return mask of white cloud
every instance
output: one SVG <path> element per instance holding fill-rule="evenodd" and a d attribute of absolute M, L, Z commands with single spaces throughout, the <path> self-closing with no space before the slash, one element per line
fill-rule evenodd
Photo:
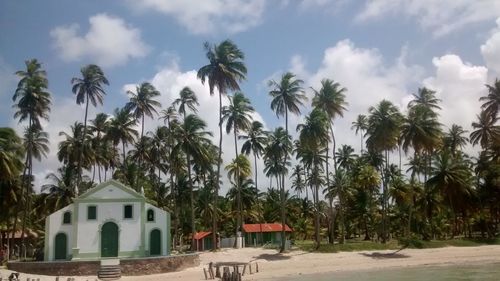
<path fill-rule="evenodd" d="M 491 35 L 484 44 L 480 46 L 481 53 L 488 68 L 494 72 L 498 75 L 500 75 L 500 18 L 496 19 L 497 28 L 492 31 Z"/>
<path fill-rule="evenodd" d="M 479 98 L 485 94 L 485 85 L 487 81 L 487 74 L 488 70 L 482 66 L 476 66 L 463 62 L 459 56 L 451 54 L 440 57 L 435 57 L 432 61 L 436 71 L 434 75 L 423 80 L 423 85 L 436 91 L 437 97 L 442 100 L 440 106 L 442 107 L 440 120 L 448 129 L 453 124 L 457 124 L 462 126 L 470 132 L 471 128 L 471 123 L 476 120 L 476 116 L 480 111 L 480 105 Z"/>
<path fill-rule="evenodd" d="M 256 26 L 261 23 L 265 5 L 265 0 L 252 0 L 248 1 L 240 0 L 206 0 L 202 1 L 192 0 L 173 1 L 169 0 L 145 0 L 143 1 L 128 1 L 129 5 L 134 9 L 156 11 L 175 18 L 177 22 L 186 28 L 192 33 L 197 34 L 208 34 L 220 31 L 232 33 L 236 33 L 244 31 Z"/>
<path fill-rule="evenodd" d="M 405 16 L 414 17 L 423 28 L 427 30 L 431 30 L 435 36 L 441 36 L 464 27 L 469 24 L 477 23 L 494 19 L 500 15 L 500 1 L 496 0 L 483 0 L 479 1 L 459 0 L 442 0 L 438 1 L 432 0 L 373 0 L 371 1 L 366 1 L 363 10 L 356 16 L 356 20 L 361 22 L 369 20 L 381 18 L 389 14 L 401 16 L 402 13 Z"/>
<path fill-rule="evenodd" d="M 141 58 L 147 55 L 150 49 L 148 45 L 142 41 L 140 30 L 127 24 L 123 19 L 105 14 L 98 14 L 89 18 L 90 27 L 87 33 L 82 35 L 77 34 L 80 28 L 79 24 L 73 24 L 65 26 L 59 26 L 51 30 L 50 34 L 54 41 L 54 45 L 57 50 L 60 57 L 66 61 L 79 61 L 85 59 L 90 60 L 104 67 L 108 66 L 124 65 L 129 59 L 136 58 Z"/>

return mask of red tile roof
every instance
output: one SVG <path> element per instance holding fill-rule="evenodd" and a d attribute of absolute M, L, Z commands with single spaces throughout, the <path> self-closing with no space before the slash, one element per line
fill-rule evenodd
<path fill-rule="evenodd" d="M 280 223 L 266 223 L 262 224 L 244 224 L 243 227 L 244 232 L 248 233 L 261 232 L 278 232 L 282 230 L 282 224 Z M 285 225 L 285 231 L 288 232 L 292 232 L 292 229 L 287 225 Z"/>
<path fill-rule="evenodd" d="M 194 238 L 195 240 L 199 240 L 202 239 L 207 236 L 211 234 L 213 232 L 209 231 L 211 232 L 199 232 L 195 233 Z"/>

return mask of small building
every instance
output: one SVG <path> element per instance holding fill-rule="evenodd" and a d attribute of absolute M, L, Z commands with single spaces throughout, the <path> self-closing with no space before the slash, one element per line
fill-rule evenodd
<path fill-rule="evenodd" d="M 212 250 L 213 248 L 212 234 L 211 230 L 206 232 L 199 232 L 195 233 L 194 238 L 196 242 L 196 251 L 201 251 Z"/>
<path fill-rule="evenodd" d="M 100 184 L 74 199 L 74 203 L 67 206 L 46 217 L 45 232 L 44 260 L 48 261 L 59 260 L 97 259 L 113 257 L 122 258 L 156 256 L 164 256 L 169 255 L 170 228 L 170 214 L 146 202 L 145 196 L 115 180 L 111 180 Z"/>
<path fill-rule="evenodd" d="M 244 224 L 243 229 L 245 240 L 245 245 L 249 246 L 254 245 L 259 245 L 268 243 L 272 244 L 276 244 L 281 243 L 281 239 L 282 223 L 264 223 L 262 224 Z M 288 238 L 292 230 L 289 226 L 285 224 L 285 235 Z"/>

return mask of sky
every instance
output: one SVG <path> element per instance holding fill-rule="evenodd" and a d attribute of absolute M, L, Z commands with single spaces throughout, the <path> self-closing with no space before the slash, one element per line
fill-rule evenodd
<path fill-rule="evenodd" d="M 277 80 L 285 71 L 291 71 L 304 81 L 306 96 L 312 97 L 311 87 L 319 90 L 320 81 L 325 78 L 333 79 L 347 89 L 348 110 L 343 117 L 334 121 L 337 143 L 352 145 L 359 152 L 359 138 L 350 127 L 358 114 L 367 114 L 368 108 L 387 98 L 403 111 L 420 86 L 435 90 L 442 102 L 440 116 L 445 130 L 456 123 L 468 130 L 479 112 L 479 98 L 487 93 L 484 84 L 491 84 L 500 74 L 500 1 L 496 0 L 296 0 L 203 0 L 84 1 L 30 0 L 24 1 L 6 0 L 0 2 L 0 127 L 9 126 L 21 132 L 26 125 L 13 119 L 12 97 L 18 81 L 15 72 L 24 68 L 24 60 L 38 58 L 47 72 L 52 100 L 50 122 L 44 122 L 44 130 L 50 134 L 51 150 L 46 160 L 34 163 L 35 189 L 45 182 L 44 176 L 61 166 L 56 157 L 60 131 L 69 131 L 69 126 L 76 121 L 83 121 L 84 107 L 76 104 L 70 81 L 72 77 L 81 77 L 80 68 L 90 63 L 100 65 L 110 82 L 103 105 L 89 110 L 89 120 L 99 112 L 111 114 L 115 108 L 124 106 L 128 99 L 126 92 L 142 82 L 151 82 L 162 94 L 159 100 L 166 109 L 184 86 L 190 86 L 197 94 L 200 102 L 199 115 L 207 121 L 209 130 L 218 138 L 218 101 L 196 77 L 197 70 L 207 63 L 203 48 L 203 42 L 217 43 L 230 38 L 244 53 L 248 73 L 246 81 L 241 83 L 242 92 L 249 97 L 256 110 L 253 118 L 263 122 L 269 130 L 284 125 L 284 119 L 278 119 L 270 108 L 268 80 Z M 234 150 L 231 136 L 225 135 L 223 146 L 225 164 L 232 159 Z M 310 109 L 307 105 L 300 116 L 289 116 L 292 131 Z M 145 129 L 154 129 L 161 122 L 149 119 Z"/>

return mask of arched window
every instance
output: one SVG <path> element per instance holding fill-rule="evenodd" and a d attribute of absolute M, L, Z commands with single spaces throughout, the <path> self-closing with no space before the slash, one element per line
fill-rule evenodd
<path fill-rule="evenodd" d="M 64 213 L 63 216 L 63 224 L 71 224 L 71 212 L 68 211 Z"/>
<path fill-rule="evenodd" d="M 154 222 L 155 220 L 155 215 L 154 210 L 150 209 L 147 212 L 147 221 L 150 222 Z"/>

